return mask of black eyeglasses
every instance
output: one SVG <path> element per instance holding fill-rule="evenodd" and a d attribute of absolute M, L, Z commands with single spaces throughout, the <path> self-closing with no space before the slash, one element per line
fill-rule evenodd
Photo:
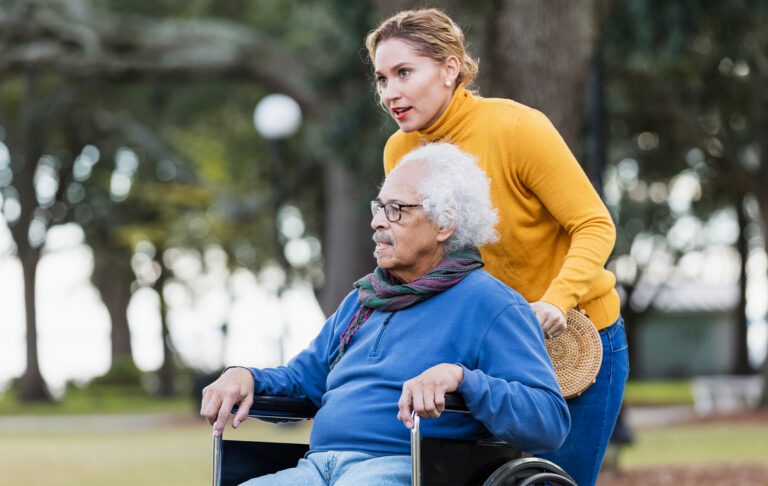
<path fill-rule="evenodd" d="M 373 200 L 371 203 L 371 212 L 374 217 L 383 207 L 387 221 L 396 222 L 401 219 L 401 208 L 417 207 L 421 207 L 423 204 L 403 204 L 392 202 L 384 204 L 377 200 Z"/>

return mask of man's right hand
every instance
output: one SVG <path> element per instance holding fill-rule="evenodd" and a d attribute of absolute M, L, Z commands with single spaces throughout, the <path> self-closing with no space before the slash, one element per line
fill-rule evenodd
<path fill-rule="evenodd" d="M 222 434 L 234 406 L 238 405 L 238 410 L 233 419 L 232 424 L 233 428 L 237 428 L 248 416 L 249 409 L 253 402 L 254 386 L 254 379 L 252 373 L 247 368 L 235 367 L 229 369 L 214 382 L 204 388 L 200 413 L 213 427 L 214 437 Z"/>

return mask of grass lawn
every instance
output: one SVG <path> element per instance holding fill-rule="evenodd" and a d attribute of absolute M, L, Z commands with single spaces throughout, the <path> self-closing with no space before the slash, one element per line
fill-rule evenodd
<path fill-rule="evenodd" d="M 201 486 L 210 484 L 211 458 L 211 441 L 210 428 L 200 420 L 187 415 L 183 420 L 168 424 L 143 427 L 130 426 L 115 430 L 90 430 L 73 422 L 71 427 L 59 427 L 46 431 L 41 417 L 39 426 L 32 426 L 28 432 L 0 430 L 0 485 L 34 484 L 40 486 L 67 486 L 160 484 L 166 486 Z M 680 425 L 636 430 L 636 442 L 621 453 L 620 463 L 622 468 L 643 467 L 670 464 L 698 464 L 768 462 L 768 422 L 730 424 L 726 423 Z M 308 423 L 301 426 L 274 426 L 249 419 L 238 431 L 227 430 L 226 438 L 275 441 L 305 441 L 308 436 Z"/>
<path fill-rule="evenodd" d="M 644 381 L 630 380 L 627 384 L 624 396 L 624 402 L 632 404 L 663 405 L 693 405 L 693 400 L 691 390 L 691 383 L 687 380 L 670 380 Z"/>
<path fill-rule="evenodd" d="M 0 398 L 0 485 L 73 486 L 109 485 L 120 486 L 147 484 L 169 486 L 201 486 L 211 484 L 211 428 L 193 413 L 191 400 L 155 400 L 139 394 L 111 391 L 95 395 L 93 391 L 71 393 L 63 403 L 31 406 L 19 406 L 7 391 Z M 768 463 L 768 415 L 762 414 L 762 420 L 700 423 L 636 429 L 634 444 L 621 451 L 619 462 L 621 468 L 649 467 L 674 464 Z M 691 404 L 688 382 L 657 382 L 653 383 L 629 383 L 626 400 L 633 402 L 664 404 Z M 237 431 L 227 430 L 226 438 L 273 441 L 306 442 L 309 430 L 309 423 L 298 426 L 275 426 L 251 419 Z"/>
<path fill-rule="evenodd" d="M 154 426 L 148 428 L 131 426 L 121 429 L 118 423 L 115 430 L 86 430 L 75 423 L 70 427 L 56 426 L 56 430 L 46 431 L 42 427 L 32 426 L 28 432 L 0 430 L 0 485 L 71 486 L 109 485 L 114 486 L 156 485 L 171 486 L 201 486 L 210 484 L 212 436 L 210 426 L 191 416 L 182 423 Z M 236 431 L 227 430 L 226 438 L 257 440 L 307 441 L 309 425 L 300 426 L 275 426 L 249 419 Z"/>
<path fill-rule="evenodd" d="M 63 400 L 55 401 L 51 403 L 21 403 L 17 400 L 15 391 L 11 389 L 0 391 L 0 416 L 7 415 L 51 415 L 68 414 L 77 415 L 123 413 L 174 413 L 179 412 L 188 413 L 193 407 L 192 400 L 187 397 L 164 398 L 160 399 L 150 396 L 139 387 L 113 386 L 103 386 L 84 389 L 74 388 L 68 390 Z"/>
<path fill-rule="evenodd" d="M 629 468 L 658 465 L 681 464 L 748 463 L 768 463 L 768 421 L 744 423 L 709 423 L 680 425 L 639 429 L 635 431 L 635 442 L 621 451 L 620 466 Z"/>

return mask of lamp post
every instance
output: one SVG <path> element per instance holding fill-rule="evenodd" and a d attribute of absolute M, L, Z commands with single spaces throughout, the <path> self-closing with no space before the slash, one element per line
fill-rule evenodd
<path fill-rule="evenodd" d="M 259 101 L 254 110 L 253 119 L 254 125 L 258 133 L 266 140 L 271 157 L 269 168 L 271 188 L 275 195 L 272 199 L 275 212 L 274 238 L 273 239 L 278 257 L 286 269 L 289 264 L 283 253 L 283 248 L 279 238 L 279 229 L 277 225 L 277 213 L 283 197 L 283 191 L 279 171 L 283 156 L 282 144 L 285 139 L 295 134 L 299 128 L 302 118 L 301 110 L 297 102 L 289 96 L 282 94 L 270 94 Z M 281 316 L 282 326 L 278 340 L 280 364 L 285 364 L 284 348 L 287 335 L 287 321 Z M 287 279 L 284 279 L 276 290 L 279 304 L 286 285 Z"/>

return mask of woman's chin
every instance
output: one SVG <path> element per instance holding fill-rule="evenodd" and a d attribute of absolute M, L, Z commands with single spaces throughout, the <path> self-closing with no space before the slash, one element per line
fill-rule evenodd
<path fill-rule="evenodd" d="M 415 131 L 419 129 L 418 124 L 413 122 L 409 120 L 399 120 L 395 119 L 396 123 L 397 123 L 400 130 L 405 133 L 409 133 Z"/>

